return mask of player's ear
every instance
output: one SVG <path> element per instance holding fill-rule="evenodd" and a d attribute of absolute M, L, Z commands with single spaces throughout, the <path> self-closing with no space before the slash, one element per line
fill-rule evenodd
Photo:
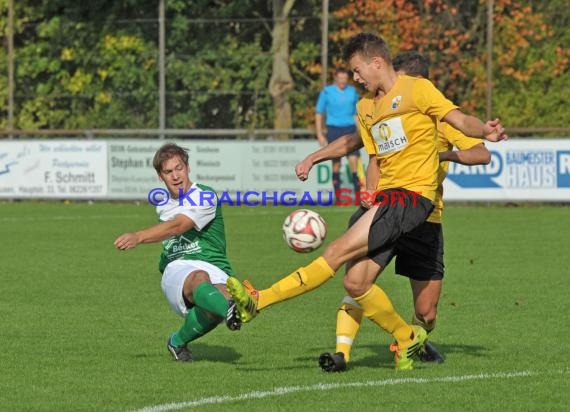
<path fill-rule="evenodd" d="M 379 69 L 383 68 L 386 65 L 384 60 L 380 57 L 379 56 L 376 56 L 372 57 L 372 63 L 374 68 Z"/>

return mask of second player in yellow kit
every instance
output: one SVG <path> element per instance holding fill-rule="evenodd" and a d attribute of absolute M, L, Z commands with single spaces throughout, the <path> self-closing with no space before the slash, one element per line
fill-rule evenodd
<path fill-rule="evenodd" d="M 380 272 L 396 257 L 395 272 L 410 279 L 414 304 L 414 315 L 411 323 L 423 327 L 429 334 L 435 329 L 438 303 L 441 292 L 444 269 L 443 251 L 444 245 L 441 222 L 443 207 L 443 184 L 448 168 L 448 162 L 444 161 L 439 166 L 434 209 L 425 222 L 410 232 L 401 236 L 392 248 L 385 248 L 370 258 L 379 265 Z M 360 327 L 363 312 L 358 303 L 349 296 L 345 296 L 342 300 L 337 313 L 336 340 L 336 353 L 322 353 L 318 361 L 323 370 L 330 372 L 343 371 L 350 359 L 351 349 Z M 465 164 L 487 164 L 491 156 L 480 139 L 467 137 L 444 122 L 438 128 L 438 138 L 437 149 L 441 158 L 462 156 Z M 441 363 L 445 359 L 432 344 L 426 343 L 424 349 L 419 351 L 420 360 Z M 363 207 L 351 217 L 351 225 L 368 210 Z M 453 147 L 459 148 L 460 152 L 455 152 L 450 156 Z"/>

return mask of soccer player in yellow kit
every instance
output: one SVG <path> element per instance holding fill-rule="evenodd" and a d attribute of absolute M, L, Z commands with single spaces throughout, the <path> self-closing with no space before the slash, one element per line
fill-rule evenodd
<path fill-rule="evenodd" d="M 384 96 L 380 99 L 364 98 L 358 104 L 360 134 L 370 157 L 367 180 L 379 182 L 376 188 L 379 192 L 376 203 L 339 238 L 329 243 L 322 255 L 306 266 L 299 268 L 275 283 L 270 288 L 259 291 L 257 307 L 262 308 L 294 297 L 314 289 L 329 280 L 342 265 L 349 262 L 343 284 L 348 293 L 361 307 L 364 315 L 393 336 L 396 342 L 391 348 L 395 353 L 395 363 L 398 370 L 412 369 L 412 356 L 422 348 L 427 339 L 426 331 L 418 325 L 410 325 L 397 313 L 385 292 L 374 283 L 379 270 L 379 265 L 370 258 L 382 250 L 393 246 L 400 236 L 411 231 L 424 222 L 432 211 L 436 193 L 439 158 L 435 146 L 436 120 L 444 120 L 469 136 L 480 137 L 493 134 L 504 135 L 504 129 L 498 119 L 484 123 L 475 117 L 466 115 L 442 95 L 428 80 L 405 76 L 398 76 L 393 68 L 386 43 L 374 34 L 363 33 L 352 37 L 343 54 L 354 74 L 354 80 L 362 84 L 375 97 L 380 90 Z M 230 276 L 227 284 L 230 294 L 234 297 L 242 322 L 249 322 L 255 315 L 253 300 L 238 280 Z M 378 160 L 379 168 L 373 167 Z"/>
<path fill-rule="evenodd" d="M 425 223 L 399 239 L 394 248 L 385 250 L 372 257 L 380 266 L 380 270 L 386 267 L 391 260 L 396 256 L 396 273 L 409 278 L 413 294 L 414 312 L 412 323 L 420 325 L 429 333 L 434 329 L 444 270 L 443 257 L 443 233 L 441 225 L 443 184 L 448 168 L 448 160 L 468 165 L 487 164 L 490 160 L 490 154 L 480 139 L 470 138 L 445 123 L 439 123 L 438 128 L 437 148 L 441 162 L 438 177 L 438 186 L 434 210 Z M 362 317 L 362 308 L 349 296 L 344 296 L 337 312 L 336 353 L 324 353 L 319 358 L 319 365 L 327 372 L 345 371 L 353 342 L 359 330 Z M 296 174 L 302 180 L 306 180 L 311 169 L 314 165 L 330 159 L 343 157 L 346 152 L 359 149 L 364 145 L 358 133 L 342 137 L 332 144 L 309 155 L 296 166 Z M 412 76 L 429 78 L 429 64 L 426 58 L 419 53 L 411 51 L 398 54 L 392 63 L 398 74 L 407 74 Z M 422 361 L 442 363 L 444 358 L 429 341 L 419 353 L 419 357 Z M 363 201 L 363 206 L 350 218 L 353 224 L 370 206 L 370 201 Z M 244 286 L 254 289 L 246 280 Z M 454 146 L 460 150 L 452 152 Z"/>
<path fill-rule="evenodd" d="M 479 139 L 467 137 L 446 123 L 440 123 L 438 127 L 438 137 L 437 146 L 441 162 L 438 177 L 438 188 L 436 193 L 435 208 L 426 221 L 417 228 L 401 237 L 393 248 L 381 251 L 371 258 L 379 264 L 381 271 L 396 256 L 396 273 L 408 277 L 412 288 L 415 312 L 411 324 L 421 325 L 429 334 L 436 326 L 437 304 L 439 300 L 444 269 L 443 258 L 443 234 L 441 225 L 443 184 L 449 164 L 444 160 L 450 160 L 469 165 L 489 163 L 491 155 Z M 330 372 L 342 371 L 346 369 L 346 364 L 349 360 L 351 347 L 359 329 L 362 316 L 362 309 L 349 295 L 342 299 L 337 315 L 337 338 L 336 353 L 325 353 L 320 356 L 319 363 L 323 370 Z M 424 57 L 414 52 L 399 54 L 394 61 L 394 67 L 400 72 L 416 76 L 428 77 L 428 64 Z M 422 361 L 443 362 L 443 357 L 432 344 L 426 343 L 424 350 L 418 352 Z M 322 154 L 317 157 L 313 157 L 306 166 L 301 163 L 300 171 L 306 170 L 315 159 L 319 161 Z M 352 223 L 367 210 L 364 206 L 351 219 Z M 454 145 L 460 150 L 452 153 Z"/>

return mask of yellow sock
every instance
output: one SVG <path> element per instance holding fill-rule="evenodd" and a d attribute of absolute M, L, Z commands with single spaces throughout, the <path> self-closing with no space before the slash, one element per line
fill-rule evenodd
<path fill-rule="evenodd" d="M 365 316 L 394 336 L 400 348 L 405 348 L 411 344 L 413 335 L 413 329 L 402 318 L 395 310 L 387 294 L 377 285 L 373 285 L 365 294 L 354 299 L 359 303 L 363 310 Z"/>
<path fill-rule="evenodd" d="M 424 329 L 425 329 L 427 333 L 430 333 L 435 328 L 436 320 L 435 318 L 432 322 L 427 322 L 423 319 L 418 318 L 416 314 L 414 314 L 412 320 L 411 324 L 420 326 Z"/>
<path fill-rule="evenodd" d="M 353 343 L 353 342 L 357 335 L 360 327 L 363 311 L 358 303 L 348 296 L 345 296 L 342 301 L 337 313 L 336 336 L 336 348 L 335 352 L 342 352 L 347 363 L 350 359 L 350 353 Z"/>
<path fill-rule="evenodd" d="M 307 266 L 300 268 L 273 284 L 270 288 L 259 291 L 258 310 L 262 309 L 273 304 L 286 300 L 305 293 L 318 287 L 334 276 L 335 272 L 322 256 L 312 262 Z"/>

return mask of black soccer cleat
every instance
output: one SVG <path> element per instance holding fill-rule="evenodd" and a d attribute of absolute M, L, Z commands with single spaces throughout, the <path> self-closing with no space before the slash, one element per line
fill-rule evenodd
<path fill-rule="evenodd" d="M 418 352 L 418 356 L 421 362 L 425 362 L 438 363 L 436 364 L 444 363 L 444 358 L 435 347 L 434 345 L 429 342 L 426 342 L 423 348 Z"/>
<path fill-rule="evenodd" d="M 319 360 L 319 365 L 323 371 L 328 372 L 342 372 L 347 370 L 347 364 L 344 357 L 344 353 L 338 352 L 333 354 L 331 353 L 324 353 L 320 355 Z"/>
<path fill-rule="evenodd" d="M 232 298 L 228 302 L 228 308 L 226 318 L 226 325 L 229 329 L 233 331 L 240 330 L 242 323 L 238 315 L 236 303 Z"/>
<path fill-rule="evenodd" d="M 192 362 L 193 358 L 191 353 L 186 346 L 178 347 L 173 345 L 171 340 L 172 336 L 168 339 L 167 348 L 176 361 L 183 362 Z"/>

